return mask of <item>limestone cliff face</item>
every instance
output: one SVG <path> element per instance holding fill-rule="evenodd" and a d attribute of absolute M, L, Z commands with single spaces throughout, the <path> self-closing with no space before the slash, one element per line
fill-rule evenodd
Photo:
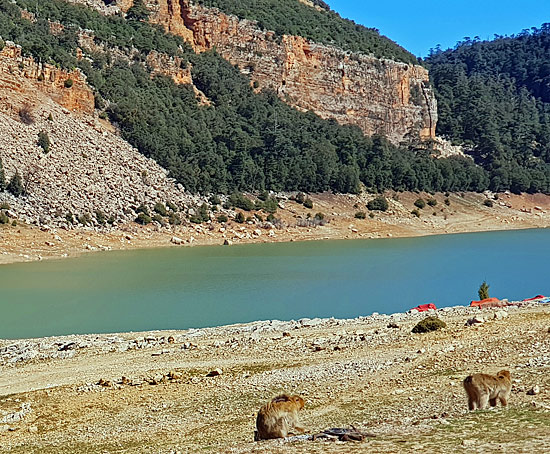
<path fill-rule="evenodd" d="M 198 53 L 214 48 L 225 58 L 237 66 L 258 84 L 259 89 L 267 87 L 275 90 L 281 98 L 296 108 L 313 111 L 321 117 L 334 119 L 343 124 L 351 123 L 357 125 L 368 134 L 381 133 L 397 143 L 405 138 L 434 138 L 437 119 L 437 107 L 435 98 L 430 88 L 428 72 L 425 68 L 343 51 L 334 47 L 312 43 L 302 37 L 294 36 L 277 37 L 273 33 L 260 30 L 254 22 L 223 14 L 218 10 L 194 5 L 187 0 L 150 0 L 145 3 L 152 11 L 151 20 L 172 33 L 184 37 Z M 123 11 L 132 5 L 126 0 L 120 6 Z"/>
<path fill-rule="evenodd" d="M 30 105 L 34 104 L 35 92 L 39 91 L 45 94 L 60 105 L 71 111 L 92 115 L 94 111 L 94 96 L 86 82 L 85 78 L 79 70 L 68 72 L 57 68 L 51 65 L 38 63 L 32 58 L 22 56 L 20 47 L 9 43 L 0 51 L 0 86 L 7 88 L 24 96 L 27 94 L 27 101 Z M 5 99 L 0 99 L 2 105 L 7 106 L 11 103 L 8 95 Z M 72 86 L 66 88 L 65 84 L 67 80 L 72 80 Z"/>

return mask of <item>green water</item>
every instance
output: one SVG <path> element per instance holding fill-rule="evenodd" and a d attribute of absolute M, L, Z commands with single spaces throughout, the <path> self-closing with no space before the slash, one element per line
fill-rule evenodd
<path fill-rule="evenodd" d="M 477 296 L 477 289 L 484 278 L 490 285 L 491 296 L 521 299 L 540 293 L 550 294 L 550 229 L 438 236 L 407 239 L 337 241 L 161 249 L 121 252 L 93 253 L 80 258 L 0 266 L 0 338 L 36 337 L 74 333 L 92 333 L 199 327 L 267 319 L 285 320 L 306 317 L 354 317 L 374 312 L 387 313 L 403 311 L 422 303 L 433 302 L 439 306 L 466 304 Z"/>

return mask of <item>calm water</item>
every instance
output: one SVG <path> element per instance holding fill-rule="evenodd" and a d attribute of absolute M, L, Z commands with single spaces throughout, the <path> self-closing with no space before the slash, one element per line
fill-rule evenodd
<path fill-rule="evenodd" d="M 550 292 L 550 230 L 529 230 L 525 231 L 454 235 L 405 239 L 341 241 L 161 249 L 127 252 L 94 253 L 81 258 L 0 266 L 0 338 L 34 337 L 74 333 L 92 333 L 199 327 L 267 319 L 295 319 L 303 317 L 353 317 L 374 312 L 389 313 L 406 310 L 421 303 L 433 302 L 440 306 L 464 304 L 477 297 L 477 289 L 484 278 L 491 286 L 491 296 L 519 299 Z"/>

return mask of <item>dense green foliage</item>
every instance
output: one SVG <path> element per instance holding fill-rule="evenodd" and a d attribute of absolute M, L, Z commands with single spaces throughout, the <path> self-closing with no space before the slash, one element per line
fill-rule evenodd
<path fill-rule="evenodd" d="M 367 28 L 352 21 L 340 17 L 337 13 L 330 10 L 326 4 L 319 4 L 326 9 L 320 11 L 296 0 L 194 0 L 194 2 L 210 7 L 216 7 L 226 13 L 235 15 L 241 18 L 257 21 L 260 28 L 273 31 L 280 37 L 285 34 L 305 37 L 315 42 L 333 45 L 346 50 L 371 54 L 379 58 L 386 58 L 409 63 L 418 63 L 416 57 L 397 44 L 386 37 L 379 34 L 378 30 L 371 28 Z"/>
<path fill-rule="evenodd" d="M 486 189 L 489 181 L 485 172 L 466 158 L 432 159 L 427 151 L 398 149 L 382 137 L 365 137 L 360 129 L 321 119 L 312 113 L 303 113 L 285 104 L 272 92 L 254 93 L 247 78 L 214 51 L 195 55 L 180 38 L 167 35 L 160 29 L 138 20 L 125 20 L 119 17 L 105 17 L 89 9 L 56 0 L 19 0 L 13 5 L 10 0 L 0 0 L 0 36 L 22 45 L 24 54 L 68 68 L 80 66 L 95 91 L 96 104 L 120 129 L 122 136 L 146 156 L 153 158 L 169 171 L 170 175 L 192 192 L 231 193 L 237 191 L 260 191 L 264 190 L 357 192 L 362 184 L 369 190 L 477 191 Z M 182 57 L 184 64 L 191 63 L 194 83 L 210 101 L 210 105 L 199 105 L 191 85 L 177 85 L 167 77 L 152 77 L 144 61 L 151 49 Z M 115 61 L 112 52 L 92 54 L 78 62 L 75 57 L 77 28 L 93 30 L 96 43 L 109 48 L 117 47 L 131 57 Z M 38 12 L 36 24 L 22 19 L 17 5 Z M 50 34 L 47 18 L 65 24 L 64 32 L 57 35 Z M 271 201 L 268 210 L 272 212 L 274 207 Z"/>
<path fill-rule="evenodd" d="M 550 192 L 550 24 L 544 24 L 541 29 L 533 29 L 511 37 L 496 37 L 493 41 L 467 40 L 458 44 L 454 50 L 434 52 L 427 60 L 437 95 L 439 111 L 438 133 L 466 146 L 474 157 L 490 174 L 490 189 L 496 191 L 511 190 L 515 192 Z"/>
<path fill-rule="evenodd" d="M 382 211 L 384 212 L 388 210 L 389 206 L 389 204 L 386 198 L 382 196 L 378 196 L 371 200 L 367 203 L 367 208 L 371 211 Z"/>
<path fill-rule="evenodd" d="M 43 150 L 46 154 L 50 151 L 50 147 L 51 145 L 50 140 L 48 134 L 44 131 L 40 131 L 38 135 L 38 139 L 37 143 Z"/>
<path fill-rule="evenodd" d="M 6 190 L 15 196 L 18 197 L 24 194 L 24 188 L 21 176 L 17 171 L 12 177 L 9 182 L 6 188 Z"/>
<path fill-rule="evenodd" d="M 429 316 L 416 324 L 411 331 L 414 333 L 426 333 L 432 331 L 436 331 L 446 327 L 446 323 L 438 318 L 433 316 Z"/>
<path fill-rule="evenodd" d="M 478 295 L 480 300 L 483 300 L 489 298 L 489 288 L 490 286 L 485 282 L 487 281 L 483 281 L 478 290 Z"/>

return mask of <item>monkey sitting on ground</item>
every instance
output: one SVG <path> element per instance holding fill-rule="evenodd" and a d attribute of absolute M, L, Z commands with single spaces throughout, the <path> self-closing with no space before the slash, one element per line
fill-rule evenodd
<path fill-rule="evenodd" d="M 298 411 L 304 408 L 304 399 L 296 395 L 291 396 L 283 394 L 274 398 L 260 409 L 257 416 L 256 423 L 255 441 L 278 438 L 285 438 L 290 433 L 296 434 L 305 432 L 305 428 L 298 425 Z"/>
<path fill-rule="evenodd" d="M 502 370 L 495 375 L 483 374 L 476 374 L 466 377 L 463 382 L 464 387 L 468 396 L 468 404 L 469 410 L 482 409 L 486 408 L 488 403 L 493 407 L 497 405 L 497 398 L 501 402 L 503 406 L 506 406 L 511 392 L 511 379 L 510 372 L 506 370 Z"/>

